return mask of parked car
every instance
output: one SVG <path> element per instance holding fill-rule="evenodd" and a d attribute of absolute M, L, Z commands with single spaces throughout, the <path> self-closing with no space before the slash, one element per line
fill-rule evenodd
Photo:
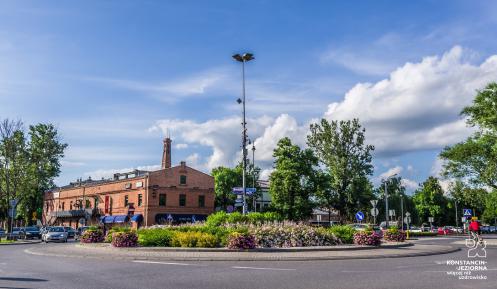
<path fill-rule="evenodd" d="M 495 226 L 489 226 L 489 233 L 496 233 L 497 231 L 497 227 Z"/>
<path fill-rule="evenodd" d="M 437 231 L 438 235 L 449 235 L 454 233 L 453 229 L 451 229 L 453 228 L 449 226 L 445 226 L 443 227 L 439 227 Z"/>
<path fill-rule="evenodd" d="M 32 227 L 25 227 L 24 229 L 25 235 L 25 239 L 32 239 L 36 238 L 39 239 L 41 238 L 41 234 L 39 228 L 35 226 L 30 226 Z"/>
<path fill-rule="evenodd" d="M 486 234 L 490 233 L 490 226 L 482 226 L 480 227 L 481 231 L 482 234 Z"/>
<path fill-rule="evenodd" d="M 71 227 L 64 227 L 66 231 L 68 234 L 68 238 L 74 238 L 75 236 L 76 231 Z"/>
<path fill-rule="evenodd" d="M 24 238 L 24 229 L 20 227 L 15 227 L 11 229 L 13 230 L 12 231 L 11 236 L 16 237 L 20 239 Z"/>
<path fill-rule="evenodd" d="M 462 234 L 464 231 L 462 227 L 454 227 L 455 233 Z"/>
<path fill-rule="evenodd" d="M 410 226 L 410 227 L 409 231 L 412 232 L 417 233 L 422 232 L 422 229 L 418 227 L 414 226 Z"/>
<path fill-rule="evenodd" d="M 89 228 L 91 227 L 88 226 L 84 226 L 82 227 L 78 227 L 75 234 L 75 240 L 79 240 L 79 239 L 84 232 Z"/>
<path fill-rule="evenodd" d="M 5 230 L 2 228 L 0 228 L 0 238 L 3 237 L 7 236 L 6 235 Z"/>
<path fill-rule="evenodd" d="M 43 236 L 42 241 L 47 242 L 55 241 L 62 242 L 67 242 L 68 236 L 68 235 L 64 227 L 60 226 L 56 226 L 58 227 L 52 227 L 48 228 L 48 230 Z"/>
<path fill-rule="evenodd" d="M 348 226 L 352 227 L 353 228 L 358 231 L 362 231 L 366 230 L 369 226 L 368 224 L 364 224 L 356 223 L 354 224 L 349 224 Z"/>

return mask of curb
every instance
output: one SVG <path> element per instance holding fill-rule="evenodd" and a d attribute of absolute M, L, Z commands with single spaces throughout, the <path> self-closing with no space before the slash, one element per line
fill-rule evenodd
<path fill-rule="evenodd" d="M 0 243 L 0 246 L 6 246 L 15 245 L 19 245 L 34 244 L 41 243 L 41 240 L 37 240 L 35 241 L 18 241 L 10 243 Z"/>
<path fill-rule="evenodd" d="M 402 243 L 397 243 L 383 244 L 380 246 L 367 246 L 345 245 L 336 246 L 302 247 L 276 248 L 258 248 L 246 250 L 240 249 L 241 250 L 222 248 L 194 248 L 172 247 L 149 247 L 119 248 L 115 248 L 110 245 L 94 244 L 75 244 L 76 247 L 88 249 L 101 248 L 108 248 L 112 250 L 144 252 L 302 252 L 325 251 L 351 251 L 364 250 L 387 249 L 393 249 L 413 246 L 414 244 L 410 242 L 404 242 Z"/>
<path fill-rule="evenodd" d="M 399 258 L 410 257 L 414 257 L 446 254 L 456 252 L 462 250 L 458 247 L 449 247 L 444 249 L 435 251 L 429 251 L 398 254 L 394 254 L 386 256 L 384 255 L 373 255 L 351 256 L 337 256 L 315 257 L 265 257 L 203 257 L 149 257 L 139 256 L 135 257 L 131 256 L 108 256 L 110 255 L 92 256 L 83 254 L 79 255 L 75 254 L 65 254 L 49 253 L 35 252 L 25 248 L 24 252 L 28 254 L 40 256 L 77 258 L 98 259 L 128 260 L 131 261 L 137 260 L 144 261 L 315 261 L 338 260 L 367 259 Z"/>

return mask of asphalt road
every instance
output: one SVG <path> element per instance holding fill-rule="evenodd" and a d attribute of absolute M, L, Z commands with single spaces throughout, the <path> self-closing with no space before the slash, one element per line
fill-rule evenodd
<path fill-rule="evenodd" d="M 0 288 L 117 288 L 181 288 L 190 289 L 195 288 L 210 289 L 235 288 L 239 289 L 272 288 L 301 288 L 305 289 L 320 288 L 365 288 L 372 289 L 401 288 L 405 289 L 426 288 L 442 289 L 447 288 L 497 288 L 497 247 L 487 247 L 486 265 L 488 270 L 479 272 L 473 271 L 472 276 L 480 274 L 488 280 L 460 280 L 446 272 L 457 271 L 457 266 L 447 265 L 447 260 L 468 260 L 466 249 L 450 254 L 432 256 L 382 259 L 324 261 L 250 262 L 157 262 L 122 260 L 110 260 L 39 256 L 27 254 L 23 250 L 36 246 L 66 246 L 70 244 L 38 244 L 7 246 L 0 246 Z M 436 238 L 423 240 L 419 242 L 438 244 L 449 244 L 457 239 Z"/>

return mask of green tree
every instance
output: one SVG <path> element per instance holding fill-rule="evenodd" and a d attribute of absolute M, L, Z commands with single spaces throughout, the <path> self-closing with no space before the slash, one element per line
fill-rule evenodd
<path fill-rule="evenodd" d="M 419 189 L 415 191 L 413 199 L 415 206 L 420 218 L 420 222 L 427 222 L 429 217 L 433 217 L 436 224 L 440 225 L 445 224 L 450 221 L 446 214 L 448 214 L 450 208 L 448 205 L 448 201 L 444 194 L 442 187 L 440 186 L 438 178 L 431 176 L 426 180 L 424 181 Z"/>
<path fill-rule="evenodd" d="M 440 157 L 445 160 L 444 171 L 444 176 L 460 179 L 472 186 L 477 187 L 482 187 L 487 186 L 497 190 L 497 84 L 494 82 L 487 85 L 485 89 L 478 91 L 472 105 L 464 108 L 461 113 L 466 117 L 468 124 L 477 128 L 477 131 L 465 141 L 452 146 L 448 146 L 441 152 Z"/>
<path fill-rule="evenodd" d="M 237 196 L 231 192 L 233 188 L 242 186 L 242 177 L 243 173 L 242 164 L 241 162 L 234 168 L 229 168 L 220 166 L 212 170 L 212 176 L 214 177 L 215 185 L 215 191 L 216 197 L 215 202 L 215 206 L 220 208 L 226 212 L 228 206 L 233 205 Z M 251 164 L 247 165 L 246 180 L 246 187 L 252 187 L 255 183 L 255 187 L 259 192 L 259 186 L 257 182 L 260 174 L 260 168 Z M 257 196 L 257 194 L 251 198 L 248 202 L 249 209 L 253 209 L 253 202 L 249 202 L 252 198 Z"/>
<path fill-rule="evenodd" d="M 333 121 L 329 122 L 323 118 L 320 123 L 311 124 L 307 142 L 309 146 L 314 152 L 322 163 L 326 166 L 329 176 L 329 190 L 325 191 L 330 194 L 329 198 L 324 198 L 330 200 L 334 198 L 335 200 L 334 208 L 339 211 L 341 217 L 351 219 L 355 211 L 358 207 L 357 203 L 365 200 L 361 194 L 371 185 L 366 182 L 367 176 L 372 174 L 373 170 L 371 153 L 374 149 L 374 146 L 365 144 L 365 129 L 361 127 L 358 118 L 351 121 Z"/>
<path fill-rule="evenodd" d="M 310 217 L 313 208 L 313 204 L 311 198 L 320 188 L 321 179 L 317 171 L 318 160 L 310 149 L 301 150 L 299 146 L 293 144 L 289 138 L 282 138 L 278 143 L 273 153 L 274 160 L 274 170 L 270 176 L 270 186 L 269 191 L 272 197 L 272 207 L 280 213 L 287 219 L 292 220 L 304 220 Z"/>
<path fill-rule="evenodd" d="M 462 208 L 469 208 L 473 210 L 475 216 L 481 216 L 485 208 L 485 202 L 487 198 L 488 193 L 485 189 L 481 188 L 476 188 L 468 186 L 463 182 L 461 180 L 457 180 L 450 188 L 450 194 L 452 197 L 452 201 L 457 202 L 459 210 L 459 215 L 462 216 Z"/>
<path fill-rule="evenodd" d="M 378 200 L 378 204 L 377 206 L 379 213 L 376 219 L 381 221 L 385 220 L 385 184 L 386 184 L 388 195 L 389 210 L 394 210 L 396 213 L 396 219 L 400 225 L 401 219 L 401 199 L 402 199 L 404 215 L 408 211 L 411 215 L 411 224 L 419 224 L 419 219 L 417 210 L 413 200 L 413 196 L 407 195 L 405 186 L 402 183 L 402 178 L 399 176 L 386 179 L 382 180 L 380 185 L 375 189 L 375 195 Z"/>
<path fill-rule="evenodd" d="M 488 223 L 492 224 L 497 225 L 497 191 L 492 191 L 494 192 L 489 193 L 486 198 L 485 201 L 485 206 L 483 216 L 483 220 Z"/>

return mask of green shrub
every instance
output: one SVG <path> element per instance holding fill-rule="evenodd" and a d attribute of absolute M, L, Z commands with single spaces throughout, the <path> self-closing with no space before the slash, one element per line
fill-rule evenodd
<path fill-rule="evenodd" d="M 339 239 L 345 244 L 352 244 L 354 240 L 354 234 L 356 231 L 355 229 L 349 226 L 345 225 L 336 225 L 338 226 L 333 226 L 329 228 L 329 231 Z"/>
<path fill-rule="evenodd" d="M 115 226 L 108 230 L 106 235 L 105 238 L 104 242 L 108 243 L 112 243 L 113 233 L 118 232 L 126 232 L 126 233 L 131 231 L 131 228 L 126 226 L 127 227 Z"/>
<path fill-rule="evenodd" d="M 284 219 L 278 214 L 274 212 L 266 212 L 264 213 L 254 212 L 244 215 L 238 212 L 228 213 L 221 211 L 210 215 L 207 217 L 206 224 L 208 226 L 220 226 L 226 224 L 261 224 L 271 222 L 278 222 Z"/>
<path fill-rule="evenodd" d="M 140 246 L 152 246 L 167 247 L 171 246 L 171 241 L 175 233 L 171 230 L 166 228 L 156 228 L 152 229 L 142 229 L 138 230 L 138 242 Z"/>
<path fill-rule="evenodd" d="M 210 248 L 218 246 L 218 242 L 217 238 L 213 235 L 208 233 L 196 232 L 176 232 L 173 236 L 171 241 L 171 245 L 175 247 L 197 247 Z"/>
<path fill-rule="evenodd" d="M 409 232 L 409 236 L 412 237 L 423 237 L 436 236 L 439 234 L 436 232 Z"/>

